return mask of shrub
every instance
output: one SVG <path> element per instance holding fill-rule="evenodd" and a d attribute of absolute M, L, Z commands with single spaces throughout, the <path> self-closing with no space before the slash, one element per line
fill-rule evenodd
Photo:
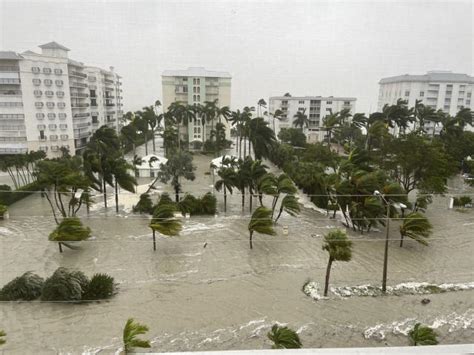
<path fill-rule="evenodd" d="M 469 204 L 472 204 L 472 198 L 468 196 L 462 196 L 459 198 L 460 206 L 465 206 Z"/>
<path fill-rule="evenodd" d="M 216 198 L 213 194 L 209 193 L 206 193 L 200 200 L 200 214 L 214 215 L 217 211 L 216 207 L 217 203 Z"/>
<path fill-rule="evenodd" d="M 214 215 L 217 210 L 216 204 L 217 205 L 216 197 L 212 193 L 207 193 L 199 199 L 190 194 L 186 194 L 186 195 L 178 204 L 178 209 L 183 213 L 189 213 L 192 215 Z"/>
<path fill-rule="evenodd" d="M 102 274 L 98 273 L 98 274 L 93 275 L 84 294 L 83 299 L 86 300 L 97 300 L 106 299 L 112 297 L 116 292 L 114 278 L 106 274 Z"/>
<path fill-rule="evenodd" d="M 7 210 L 7 206 L 3 205 L 0 205 L 0 219 L 3 219 L 4 218 L 4 214 L 6 213 L 8 209 Z"/>
<path fill-rule="evenodd" d="M 89 285 L 89 280 L 81 271 L 71 271 L 65 268 L 59 267 L 44 283 L 41 298 L 44 301 L 80 301 L 82 298 Z"/>
<path fill-rule="evenodd" d="M 79 241 L 87 239 L 91 236 L 91 231 L 89 227 L 85 227 L 82 223 L 79 218 L 75 217 L 68 217 L 63 219 L 56 229 L 49 235 L 49 241 Z"/>
<path fill-rule="evenodd" d="M 36 299 L 40 297 L 42 288 L 45 280 L 41 277 L 31 272 L 27 272 L 22 275 L 14 279 L 5 285 L 0 291 L 0 300 L 4 301 L 25 300 L 32 300 Z"/>
<path fill-rule="evenodd" d="M 139 201 L 137 205 L 133 206 L 133 212 L 144 213 L 152 214 L 153 212 L 153 204 L 149 195 L 150 194 L 145 193 L 140 195 L 140 197 Z"/>
<path fill-rule="evenodd" d="M 182 213 L 186 213 L 195 214 L 197 209 L 199 208 L 200 201 L 197 198 L 190 194 L 186 194 L 184 198 L 178 203 L 178 207 L 179 209 Z"/>
<path fill-rule="evenodd" d="M 164 204 L 169 204 L 173 205 L 175 202 L 173 201 L 168 193 L 163 193 L 161 196 L 159 201 L 155 207 L 155 208 Z"/>

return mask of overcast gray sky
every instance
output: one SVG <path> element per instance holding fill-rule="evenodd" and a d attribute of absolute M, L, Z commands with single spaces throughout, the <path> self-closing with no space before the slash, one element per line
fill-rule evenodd
<path fill-rule="evenodd" d="M 406 73 L 421 74 L 429 70 L 450 70 L 472 75 L 473 61 L 473 6 L 471 1 L 456 2 L 422 1 L 219 1 L 15 1 L 0 0 L 0 50 L 38 50 L 37 45 L 54 40 L 71 49 L 70 58 L 107 68 L 112 64 L 123 77 L 124 111 L 139 109 L 161 97 L 161 73 L 166 69 L 181 69 L 190 66 L 203 66 L 212 70 L 226 70 L 232 74 L 232 109 L 255 104 L 260 99 L 289 92 L 294 95 L 352 96 L 357 98 L 357 111 L 367 112 L 376 110 L 379 78 Z"/>

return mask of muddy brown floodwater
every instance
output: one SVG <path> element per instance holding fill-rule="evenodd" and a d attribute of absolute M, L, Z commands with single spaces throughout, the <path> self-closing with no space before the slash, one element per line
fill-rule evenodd
<path fill-rule="evenodd" d="M 121 348 L 121 333 L 127 318 L 133 317 L 150 327 L 149 338 L 153 340 L 151 351 L 177 351 L 270 348 L 266 333 L 274 322 L 285 323 L 299 331 L 304 347 L 408 346 L 406 332 L 417 321 L 434 326 L 438 330 L 440 343 L 473 343 L 474 291 L 463 291 L 429 295 L 339 298 L 333 295 L 327 300 L 314 301 L 302 292 L 302 286 L 308 279 L 323 283 L 327 257 L 322 248 L 322 234 L 341 224 L 310 208 L 304 208 L 297 219 L 284 214 L 276 227 L 278 236 L 255 235 L 254 250 L 249 250 L 247 226 L 250 214 L 247 205 L 244 213 L 240 207 L 240 195 L 229 197 L 228 213 L 224 214 L 222 196 L 218 195 L 219 217 L 194 217 L 184 221 L 184 229 L 179 237 L 159 238 L 157 251 L 153 252 L 147 216 L 132 215 L 127 209 L 115 215 L 113 206 L 106 211 L 99 202 L 88 216 L 83 212 L 83 220 L 93 230 L 94 240 L 83 242 L 80 250 L 68 250 L 59 255 L 57 245 L 46 240 L 54 225 L 47 201 L 37 196 L 30 196 L 10 207 L 10 220 L 0 222 L 0 285 L 29 270 L 44 277 L 49 275 L 59 266 L 77 268 L 89 275 L 98 272 L 109 273 L 119 282 L 119 293 L 109 301 L 84 304 L 33 303 L 0 303 L 0 328 L 8 332 L 7 341 L 2 350 L 9 354 L 42 353 L 115 353 Z M 389 285 L 403 282 L 466 283 L 473 282 L 474 210 L 464 213 L 447 209 L 447 197 L 437 197 L 426 213 L 435 228 L 428 248 L 408 239 L 402 249 L 396 240 L 391 241 L 389 252 Z M 332 286 L 372 284 L 379 285 L 381 280 L 384 230 L 362 235 L 348 231 L 353 241 L 353 259 L 348 263 L 335 263 L 331 276 Z M 211 157 L 197 155 L 194 160 L 198 166 L 196 182 L 184 183 L 185 190 L 203 193 L 210 190 L 212 176 L 206 175 Z M 454 180 L 450 192 L 472 192 L 458 180 Z M 398 240 L 397 223 L 393 223 L 391 236 Z M 429 297 L 432 303 L 422 305 L 420 300 Z M 283 236 L 283 226 L 288 226 L 289 234 Z"/>

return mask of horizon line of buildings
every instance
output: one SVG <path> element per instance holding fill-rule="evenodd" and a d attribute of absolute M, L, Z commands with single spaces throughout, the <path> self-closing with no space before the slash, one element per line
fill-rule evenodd
<path fill-rule="evenodd" d="M 78 62 L 68 58 L 69 49 L 55 42 L 39 45 L 41 53 L 27 51 L 20 54 L 12 51 L 0 51 L 0 155 L 25 153 L 32 150 L 43 150 L 51 157 L 59 156 L 61 146 L 77 153 L 84 148 L 92 134 L 103 124 L 120 131 L 123 114 L 121 78 L 112 67 L 107 70 Z M 472 108 L 472 94 L 474 86 L 474 76 L 444 71 L 430 71 L 423 75 L 402 75 L 383 78 L 379 81 L 378 111 L 386 104 L 395 104 L 398 99 L 406 100 L 411 108 L 417 100 L 421 100 L 426 106 L 454 115 L 463 107 Z M 191 67 L 185 70 L 165 70 L 162 74 L 162 104 L 165 109 L 173 102 L 179 101 L 192 105 L 215 100 L 220 107 L 231 106 L 231 74 L 227 72 L 207 70 L 202 67 Z M 283 111 L 280 120 L 269 119 L 270 126 L 277 136 L 281 129 L 293 127 L 296 113 L 303 112 L 307 115 L 310 124 L 302 129 L 311 143 L 325 140 L 324 119 L 328 114 L 347 109 L 353 116 L 357 99 L 353 97 L 327 96 L 294 96 L 286 95 L 269 97 L 269 112 L 272 116 L 277 109 Z M 198 117 L 196 121 L 181 126 L 179 136 L 197 148 L 211 137 L 211 124 Z M 426 122 L 425 129 L 429 131 L 437 128 L 432 122 Z M 226 135 L 230 136 L 230 125 L 224 120 Z"/>

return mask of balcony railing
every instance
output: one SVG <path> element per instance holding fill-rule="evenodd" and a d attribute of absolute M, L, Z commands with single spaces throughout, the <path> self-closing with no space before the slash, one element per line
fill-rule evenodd
<path fill-rule="evenodd" d="M 115 82 L 112 80 L 106 79 L 104 80 L 105 84 L 112 84 Z"/>
<path fill-rule="evenodd" d="M 3 78 L 0 78 L 0 84 L 11 85 L 16 85 L 20 84 L 20 79 Z"/>
<path fill-rule="evenodd" d="M 22 131 L 26 130 L 26 127 L 23 125 L 0 125 L 0 131 Z"/>
<path fill-rule="evenodd" d="M 71 81 L 73 82 L 70 82 L 70 87 L 85 88 L 89 87 L 88 86 L 87 84 L 75 82 Z"/>
<path fill-rule="evenodd" d="M 71 93 L 71 97 L 74 98 L 85 98 L 89 97 L 89 95 L 85 93 Z"/>
<path fill-rule="evenodd" d="M 85 108 L 89 107 L 89 104 L 87 103 L 72 103 L 71 107 L 74 108 Z"/>
<path fill-rule="evenodd" d="M 90 113 L 77 113 L 79 114 L 75 114 L 74 113 L 73 118 L 86 118 L 90 116 Z"/>
<path fill-rule="evenodd" d="M 74 76 L 84 78 L 88 77 L 87 76 L 86 74 L 75 71 L 71 71 L 70 74 L 70 76 Z"/>
<path fill-rule="evenodd" d="M 23 154 L 28 152 L 28 149 L 26 148 L 0 148 L 0 154 Z"/>
<path fill-rule="evenodd" d="M 106 107 L 113 107 L 116 105 L 113 103 L 106 103 Z"/>
<path fill-rule="evenodd" d="M 19 72 L 19 67 L 17 66 L 0 66 L 0 72 Z"/>

